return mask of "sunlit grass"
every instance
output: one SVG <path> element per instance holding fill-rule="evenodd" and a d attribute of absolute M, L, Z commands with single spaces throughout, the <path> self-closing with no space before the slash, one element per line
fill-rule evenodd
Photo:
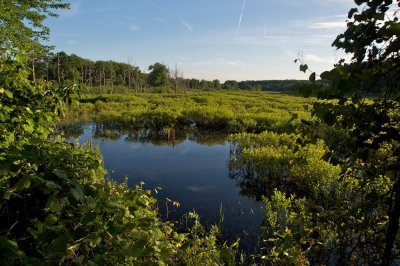
<path fill-rule="evenodd" d="M 260 132 L 265 130 L 288 131 L 296 126 L 301 120 L 310 118 L 310 108 L 315 99 L 298 97 L 284 94 L 263 92 L 221 91 L 195 91 L 183 93 L 147 93 L 84 95 L 79 103 L 71 106 L 62 122 L 85 122 L 92 121 L 100 123 L 111 122 L 134 128 L 148 128 L 158 130 L 169 127 L 182 129 L 195 126 L 202 129 L 217 130 L 232 132 Z"/>

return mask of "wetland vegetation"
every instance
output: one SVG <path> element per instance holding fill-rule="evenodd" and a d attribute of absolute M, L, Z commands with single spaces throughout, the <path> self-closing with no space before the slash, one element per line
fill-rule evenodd
<path fill-rule="evenodd" d="M 135 129 L 150 129 L 158 131 L 169 128 L 180 129 L 196 128 L 200 130 L 221 131 L 230 133 L 241 132 L 261 132 L 267 130 L 282 132 L 291 132 L 300 124 L 302 119 L 310 119 L 310 110 L 313 99 L 298 97 L 276 93 L 227 91 L 196 91 L 183 93 L 153 93 L 84 95 L 79 101 L 71 106 L 62 121 L 71 123 L 92 121 L 97 123 L 112 124 Z"/>
<path fill-rule="evenodd" d="M 61 68 L 61 58 L 48 53 L 38 40 L 48 35 L 48 29 L 43 23 L 48 16 L 55 16 L 53 10 L 68 8 L 67 4 L 57 0 L 3 1 L 0 10 L 0 260 L 2 265 L 228 265 L 243 264 L 268 265 L 398 265 L 400 260 L 399 220 L 400 216 L 400 113 L 399 94 L 400 74 L 399 1 L 356 0 L 355 5 L 363 7 L 349 10 L 347 29 L 334 40 L 333 46 L 351 55 L 351 60 L 341 60 L 330 70 L 317 75 L 301 58 L 296 59 L 301 71 L 310 72 L 309 81 L 296 83 L 303 97 L 278 93 L 265 92 L 265 87 L 277 82 L 260 82 L 245 91 L 238 81 L 183 81 L 177 70 L 175 75 L 164 65 L 155 62 L 148 75 L 143 75 L 130 66 L 118 76 L 113 69 L 122 66 L 111 62 L 107 72 L 103 61 L 95 72 L 90 64 Z M 213 177 L 222 186 L 214 194 L 229 190 L 226 184 L 233 181 L 236 198 L 246 197 L 251 204 L 263 207 L 257 233 L 257 247 L 246 254 L 241 248 L 240 239 L 223 228 L 234 220 L 222 206 L 211 224 L 204 225 L 198 212 L 190 210 L 179 219 L 171 220 L 164 216 L 180 204 L 167 197 L 165 208 L 160 206 L 152 193 L 158 193 L 158 182 L 154 183 L 153 192 L 141 183 L 132 183 L 130 179 L 122 179 L 123 173 L 116 177 L 104 167 L 112 157 L 127 156 L 144 147 L 154 150 L 153 155 L 162 153 L 162 147 L 171 152 L 187 153 L 186 148 L 215 150 L 217 155 L 207 155 L 211 160 L 198 165 L 211 166 L 213 162 L 226 162 L 222 177 Z M 79 136 L 87 127 L 78 127 L 75 123 L 91 123 L 93 141 L 86 144 L 68 141 L 65 136 Z M 176 193 L 195 193 L 207 189 L 212 192 L 214 185 L 184 184 Z M 120 154 L 100 153 L 102 139 L 112 139 Z M 40 72 L 40 57 L 44 63 L 56 59 L 52 78 Z M 226 149 L 228 157 L 224 160 L 219 152 Z M 180 182 L 164 185 L 172 190 Z M 71 81 L 79 82 L 82 86 L 69 86 Z M 162 171 L 177 170 L 176 165 Z M 67 75 L 72 68 L 72 78 L 67 80 Z M 152 169 L 156 163 L 151 162 L 147 168 Z M 212 198 L 211 192 L 201 200 Z M 135 148 L 130 151 L 124 149 L 130 145 Z M 192 173 L 197 181 L 203 178 Z"/>

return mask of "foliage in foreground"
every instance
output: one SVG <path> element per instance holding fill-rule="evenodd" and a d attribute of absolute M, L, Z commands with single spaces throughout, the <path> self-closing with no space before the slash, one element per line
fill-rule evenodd
<path fill-rule="evenodd" d="M 260 260 L 268 264 L 283 264 L 382 265 L 397 265 L 400 260 L 400 239 L 399 235 L 400 209 L 400 158 L 399 153 L 400 143 L 399 80 L 400 66 L 399 62 L 400 32 L 398 17 L 400 1 L 356 0 L 356 4 L 362 7 L 350 9 L 346 31 L 337 37 L 332 45 L 353 55 L 349 63 L 342 59 L 332 70 L 321 73 L 321 78 L 329 81 L 330 87 L 310 86 L 303 91 L 309 96 L 313 89 L 321 101 L 314 103 L 312 112 L 317 120 L 304 122 L 305 126 L 296 128 L 302 137 L 267 132 L 257 136 L 238 135 L 232 138 L 238 147 L 238 158 L 231 171 L 248 192 L 249 187 L 261 184 L 266 206 L 266 222 L 264 227 L 263 248 Z M 311 165 L 312 155 L 297 157 L 311 146 L 318 145 L 314 153 L 317 164 Z M 309 66 L 301 62 L 300 70 L 306 72 Z M 376 94 L 374 100 L 367 100 L 366 95 Z M 309 80 L 315 82 L 316 73 L 312 73 Z M 320 147 L 321 138 L 327 146 Z M 272 183 L 272 189 L 264 188 Z"/>
<path fill-rule="evenodd" d="M 94 150 L 66 143 L 62 140 L 51 135 L 54 131 L 55 119 L 72 92 L 71 88 L 53 88 L 46 85 L 38 86 L 32 85 L 27 79 L 27 72 L 23 64 L 24 58 L 20 57 L 1 59 L 0 66 L 0 196 L 0 261 L 2 265 L 29 264 L 88 264 L 92 265 L 117 264 L 139 265 L 189 263 L 193 261 L 201 261 L 210 265 L 219 265 L 230 264 L 234 261 L 236 246 L 220 245 L 217 240 L 218 231 L 216 227 L 208 233 L 199 225 L 197 216 L 193 215 L 195 227 L 187 228 L 187 232 L 177 233 L 172 223 L 162 221 L 155 208 L 155 199 L 151 197 L 150 192 L 138 187 L 130 189 L 124 184 L 119 184 L 107 179 L 100 154 Z"/>

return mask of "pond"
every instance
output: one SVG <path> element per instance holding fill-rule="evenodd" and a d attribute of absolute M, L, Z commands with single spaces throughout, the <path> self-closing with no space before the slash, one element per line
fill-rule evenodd
<path fill-rule="evenodd" d="M 103 155 L 105 167 L 109 172 L 110 177 L 117 181 L 123 181 L 127 176 L 129 186 L 134 186 L 144 182 L 143 188 L 153 190 L 153 196 L 157 198 L 160 213 L 165 218 L 178 221 L 186 213 L 194 210 L 201 216 L 201 222 L 207 225 L 219 223 L 219 215 L 221 207 L 224 216 L 223 227 L 223 233 L 226 239 L 235 240 L 238 236 L 241 240 L 241 249 L 248 251 L 255 250 L 260 226 L 263 220 L 262 204 L 245 196 L 241 195 L 237 180 L 229 178 L 229 170 L 228 163 L 232 149 L 231 144 L 226 141 L 226 134 L 217 133 L 172 131 L 161 133 L 156 133 L 149 131 L 142 131 L 138 132 L 105 127 L 105 125 L 87 124 L 70 127 L 63 127 L 61 130 L 72 136 L 69 141 L 76 139 L 82 144 L 90 140 L 94 145 L 98 146 Z M 171 201 L 179 202 L 179 207 L 175 206 Z"/>

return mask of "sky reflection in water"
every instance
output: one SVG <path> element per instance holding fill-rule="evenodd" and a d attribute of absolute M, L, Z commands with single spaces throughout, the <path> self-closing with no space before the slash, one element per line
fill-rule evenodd
<path fill-rule="evenodd" d="M 99 146 L 104 158 L 105 166 L 114 180 L 121 181 L 127 176 L 129 186 L 134 186 L 142 181 L 145 183 L 144 188 L 153 190 L 153 196 L 157 197 L 160 213 L 170 219 L 179 220 L 183 214 L 194 210 L 200 214 L 202 223 L 211 224 L 217 224 L 219 219 L 219 211 L 221 204 L 224 215 L 224 232 L 229 235 L 228 239 L 236 239 L 231 236 L 238 235 L 241 239 L 242 248 L 251 250 L 255 244 L 259 226 L 262 221 L 262 205 L 240 195 L 240 188 L 236 185 L 236 181 L 228 178 L 228 161 L 230 153 L 230 146 L 225 140 L 226 136 L 217 135 L 213 136 L 203 136 L 198 139 L 202 144 L 195 141 L 193 136 L 184 135 L 177 138 L 173 143 L 164 136 L 160 139 L 156 137 L 147 135 L 135 135 L 116 132 L 111 132 L 112 138 L 108 138 L 106 134 L 93 124 L 83 125 L 83 133 L 79 138 L 80 144 L 92 139 L 93 144 Z M 168 212 L 166 208 L 167 198 L 180 203 L 180 208 L 173 207 L 172 203 L 168 203 Z"/>

